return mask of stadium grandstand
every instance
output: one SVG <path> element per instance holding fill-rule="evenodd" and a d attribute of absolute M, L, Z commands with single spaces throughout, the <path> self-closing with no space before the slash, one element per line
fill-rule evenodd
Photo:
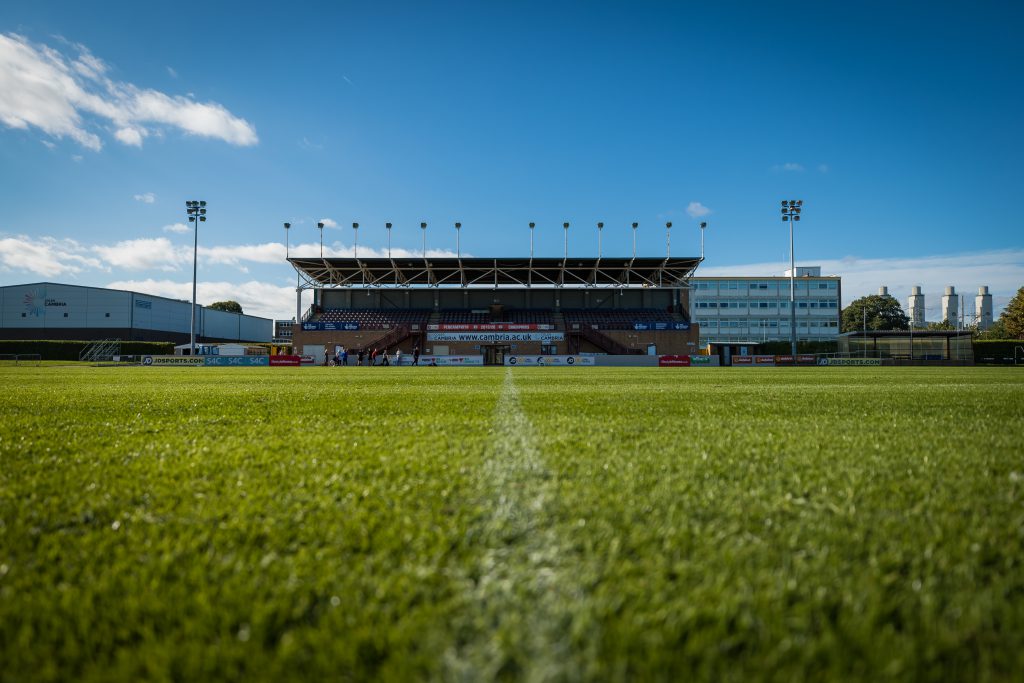
<path fill-rule="evenodd" d="M 504 364 L 509 356 L 576 355 L 627 356 L 639 354 L 689 354 L 697 352 L 698 329 L 691 324 L 687 284 L 701 261 L 700 257 L 550 258 L 403 257 L 399 258 L 292 258 L 288 259 L 299 274 L 294 342 L 296 351 L 323 361 L 329 350 L 340 344 L 352 354 L 360 349 L 409 353 L 417 346 L 423 354 L 439 357 L 479 356 L 483 364 Z M 313 301 L 304 312 L 301 307 L 302 292 L 312 290 Z"/>

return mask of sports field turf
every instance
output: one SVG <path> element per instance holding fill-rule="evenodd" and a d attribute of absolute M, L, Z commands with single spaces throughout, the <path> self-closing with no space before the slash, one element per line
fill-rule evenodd
<path fill-rule="evenodd" d="M 620 680 L 1019 680 L 1024 668 L 1024 372 L 1013 369 L 849 368 L 727 369 L 462 368 L 226 369 L 39 367 L 0 368 L 0 680 Z"/>

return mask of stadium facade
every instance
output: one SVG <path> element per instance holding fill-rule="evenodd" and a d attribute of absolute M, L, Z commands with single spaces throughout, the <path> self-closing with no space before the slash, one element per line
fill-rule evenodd
<path fill-rule="evenodd" d="M 84 340 L 107 339 L 186 342 L 190 337 L 191 303 L 137 292 L 43 282 L 0 287 L 0 339 L 65 339 Z M 197 342 L 271 342 L 272 320 L 217 310 L 196 306 L 196 328 Z"/>
<path fill-rule="evenodd" d="M 687 282 L 699 264 L 700 258 L 575 258 L 293 258 L 288 259 L 299 273 L 300 290 L 313 290 L 313 304 L 305 311 L 298 310 L 293 339 L 295 351 L 323 360 L 325 351 L 341 345 L 350 350 L 402 351 L 405 355 L 418 347 L 424 355 L 473 358 L 485 364 L 501 364 L 513 357 L 570 356 L 587 355 L 692 354 L 697 352 L 697 331 L 690 321 Z"/>
<path fill-rule="evenodd" d="M 729 344 L 747 342 L 788 341 L 790 337 L 790 277 L 782 277 L 695 277 L 691 279 L 690 316 L 700 329 L 700 342 L 702 346 L 710 342 Z M 820 275 L 820 267 L 797 268 L 795 288 L 797 339 L 801 341 L 837 341 L 840 330 L 841 302 L 841 277 Z"/>

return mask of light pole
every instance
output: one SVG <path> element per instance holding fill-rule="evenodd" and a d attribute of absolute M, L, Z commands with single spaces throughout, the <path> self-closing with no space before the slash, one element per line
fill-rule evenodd
<path fill-rule="evenodd" d="M 602 221 L 597 223 L 598 235 L 598 259 L 602 258 L 601 257 L 602 251 L 602 233 L 604 225 Z"/>
<path fill-rule="evenodd" d="M 387 231 L 388 239 L 388 252 L 389 260 L 391 257 L 391 235 L 392 223 L 388 222 L 385 225 Z"/>
<path fill-rule="evenodd" d="M 530 235 L 530 258 L 532 262 L 534 251 L 534 233 L 535 225 L 534 221 L 529 223 Z"/>
<path fill-rule="evenodd" d="M 670 231 L 672 226 L 672 222 L 666 222 L 666 257 L 669 258 L 670 256 Z"/>
<path fill-rule="evenodd" d="M 704 243 L 704 233 L 707 227 L 707 222 L 701 222 L 699 226 L 700 230 L 701 240 L 701 255 L 700 257 L 701 263 L 704 259 Z"/>
<path fill-rule="evenodd" d="M 354 258 L 358 258 L 358 231 L 359 225 L 357 222 L 353 222 L 352 225 L 354 232 Z"/>
<path fill-rule="evenodd" d="M 286 259 L 290 258 L 290 249 L 289 236 L 289 232 L 291 225 L 288 221 L 283 224 L 286 234 Z"/>
<path fill-rule="evenodd" d="M 564 255 L 563 260 L 567 260 L 567 243 L 569 226 L 570 226 L 569 222 L 563 222 L 564 238 Z"/>
<path fill-rule="evenodd" d="M 794 222 L 799 221 L 802 208 L 802 200 L 782 200 L 781 205 L 782 221 L 789 221 L 791 266 L 790 273 L 790 290 L 791 354 L 795 357 L 797 353 L 797 345 L 795 299 L 795 273 L 794 240 Z"/>
<path fill-rule="evenodd" d="M 423 241 L 423 258 L 426 259 L 426 236 L 427 222 L 421 222 L 420 226 L 422 231 Z"/>
<path fill-rule="evenodd" d="M 638 223 L 633 221 L 632 225 L 633 233 L 633 259 L 637 258 L 636 257 L 636 232 L 638 228 Z"/>
<path fill-rule="evenodd" d="M 324 222 L 318 222 L 317 227 L 320 233 L 320 254 L 321 260 L 323 257 L 323 236 Z"/>
<path fill-rule="evenodd" d="M 457 236 L 457 257 L 460 261 L 461 257 L 460 238 L 461 226 L 461 222 L 455 222 L 454 226 L 456 230 Z"/>
<path fill-rule="evenodd" d="M 206 222 L 206 215 L 207 211 L 206 206 L 207 202 L 203 200 L 186 201 L 187 213 L 189 222 L 194 223 L 194 243 L 192 300 L 190 326 L 190 355 L 194 356 L 196 351 L 195 336 L 195 317 L 197 282 L 197 256 L 198 232 L 199 222 Z"/>

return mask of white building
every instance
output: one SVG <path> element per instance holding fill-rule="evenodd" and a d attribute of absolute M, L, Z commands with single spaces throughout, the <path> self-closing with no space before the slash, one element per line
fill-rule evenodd
<path fill-rule="evenodd" d="M 959 296 L 955 291 L 955 287 L 948 285 L 945 289 L 945 293 L 941 300 L 940 316 L 943 321 L 947 321 L 956 328 L 959 322 Z"/>
<path fill-rule="evenodd" d="M 0 339 L 68 339 L 83 340 L 108 339 L 186 342 L 190 338 L 191 303 L 137 292 L 43 282 L 0 287 Z M 272 320 L 196 306 L 196 341 L 226 341 L 271 342 Z"/>
<path fill-rule="evenodd" d="M 691 320 L 700 326 L 700 345 L 710 342 L 722 343 L 784 341 L 790 340 L 790 277 L 695 277 L 691 279 L 690 306 Z M 803 341 L 836 341 L 840 330 L 841 279 L 837 276 L 820 276 L 820 267 L 796 269 L 795 288 L 797 339 Z"/>
<path fill-rule="evenodd" d="M 993 323 L 993 305 L 992 296 L 989 292 L 989 286 L 981 286 L 978 291 L 975 302 L 975 313 L 978 330 L 984 331 L 992 327 Z"/>
<path fill-rule="evenodd" d="M 910 319 L 910 323 L 913 328 L 923 328 L 926 326 L 925 313 L 925 298 L 920 286 L 914 286 L 908 300 L 908 311 Z"/>

